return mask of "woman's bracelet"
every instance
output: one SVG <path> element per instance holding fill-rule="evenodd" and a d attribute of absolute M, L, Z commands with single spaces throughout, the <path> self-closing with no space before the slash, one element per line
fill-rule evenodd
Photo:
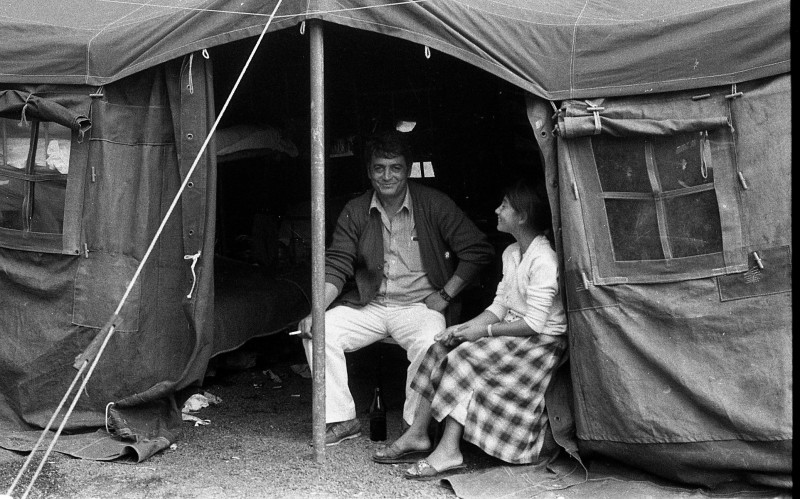
<path fill-rule="evenodd" d="M 492 326 L 494 325 L 490 323 L 489 325 L 488 323 L 487 329 L 488 335 L 489 337 L 493 337 Z"/>

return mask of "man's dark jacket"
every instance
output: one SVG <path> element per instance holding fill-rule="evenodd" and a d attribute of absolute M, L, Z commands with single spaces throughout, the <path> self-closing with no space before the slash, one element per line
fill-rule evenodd
<path fill-rule="evenodd" d="M 416 232 L 419 241 L 422 264 L 433 286 L 440 290 L 455 273 L 468 284 L 477 277 L 481 269 L 492 261 L 494 250 L 488 239 L 449 197 L 437 190 L 410 181 L 408 185 L 413 206 Z M 375 298 L 382 282 L 384 261 L 382 221 L 378 209 L 369 210 L 374 190 L 370 190 L 347 203 L 339 216 L 332 240 L 326 252 L 326 281 L 334 285 L 342 293 L 337 302 L 356 307 L 365 305 Z M 449 325 L 458 319 L 457 315 L 460 309 L 456 301 L 444 312 Z M 353 277 L 356 285 L 348 290 L 345 285 Z"/>

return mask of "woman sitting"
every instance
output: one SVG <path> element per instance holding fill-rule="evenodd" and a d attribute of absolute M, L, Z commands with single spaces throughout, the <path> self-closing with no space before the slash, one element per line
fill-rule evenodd
<path fill-rule="evenodd" d="M 426 459 L 418 460 L 404 475 L 411 479 L 439 478 L 464 467 L 460 444 L 462 436 L 489 454 L 510 463 L 519 464 L 536 462 L 542 453 L 546 435 L 550 432 L 544 404 L 545 391 L 567 345 L 565 315 L 559 291 L 557 257 L 544 233 L 550 222 L 550 212 L 545 200 L 538 196 L 528 184 L 518 182 L 506 191 L 502 203 L 495 211 L 498 217 L 497 230 L 513 235 L 516 242 L 507 247 L 502 256 L 503 275 L 492 304 L 478 316 L 462 324 L 451 326 L 437 335 L 412 383 L 412 388 L 422 394 L 413 423 L 396 441 L 374 453 L 373 460 L 380 463 L 414 462 L 412 456 L 430 452 Z M 433 451 L 427 429 L 432 417 L 446 423 L 441 440 Z"/>

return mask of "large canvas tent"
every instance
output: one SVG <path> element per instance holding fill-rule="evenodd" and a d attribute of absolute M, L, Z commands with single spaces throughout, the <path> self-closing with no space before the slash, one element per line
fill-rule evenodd
<path fill-rule="evenodd" d="M 707 485 L 743 475 L 757 481 L 784 484 L 792 467 L 791 286 L 791 133 L 789 5 L 786 1 L 563 2 L 403 1 L 283 1 L 270 29 L 279 31 L 312 19 L 400 38 L 465 61 L 528 92 L 527 113 L 542 154 L 563 271 L 570 326 L 570 376 L 562 379 L 550 410 L 555 431 L 573 452 L 606 454 L 671 478 Z M 17 449 L 19 433 L 44 426 L 73 375 L 72 362 L 107 321 L 214 120 L 212 67 L 203 50 L 260 34 L 276 2 L 190 1 L 39 1 L 0 3 L 0 115 L 3 119 L 4 163 L 0 165 L 0 269 L 0 377 L 1 445 Z M 216 342 L 213 321 L 216 157 L 206 154 L 122 314 L 122 322 L 67 429 L 109 427 L 143 458 L 169 444 L 179 421 L 174 394 L 201 379 Z M 19 132 L 19 121 L 38 123 L 39 133 Z M 9 161 L 20 144 L 28 154 L 28 161 Z M 50 159 L 51 152 L 68 151 L 68 165 Z"/>

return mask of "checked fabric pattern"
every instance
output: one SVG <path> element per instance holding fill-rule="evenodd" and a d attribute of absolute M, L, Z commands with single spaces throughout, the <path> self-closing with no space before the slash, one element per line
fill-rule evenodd
<path fill-rule="evenodd" d="M 544 397 L 553 373 L 567 345 L 566 335 L 552 335 L 536 334 L 528 337 L 486 337 L 473 342 L 467 342 L 450 349 L 437 342 L 428 349 L 411 387 L 431 402 L 432 417 L 440 421 L 453 411 L 465 393 L 474 392 L 468 406 L 463 438 L 478 446 L 486 453 L 513 464 L 524 464 L 536 461 L 543 445 L 547 418 L 544 408 Z"/>

